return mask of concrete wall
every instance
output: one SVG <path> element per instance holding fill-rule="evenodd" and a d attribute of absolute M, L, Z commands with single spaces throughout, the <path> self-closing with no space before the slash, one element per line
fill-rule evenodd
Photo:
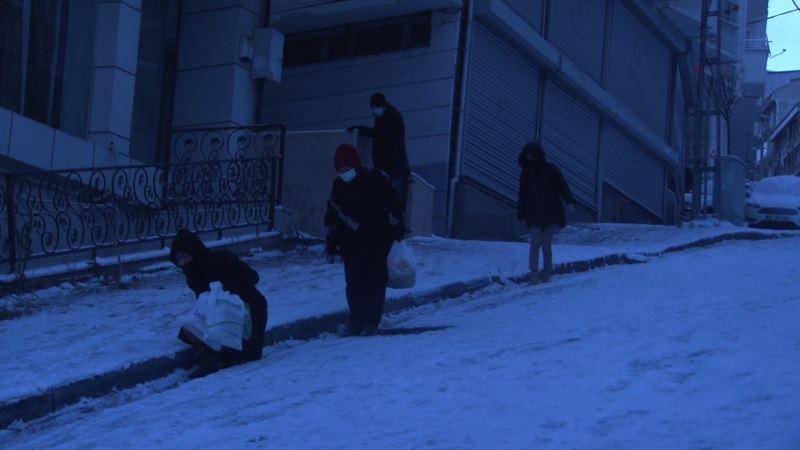
<path fill-rule="evenodd" d="M 432 40 L 431 47 L 284 69 L 282 84 L 268 84 L 265 96 L 265 120 L 272 123 L 285 122 L 290 130 L 343 129 L 350 125 L 359 124 L 372 125 L 373 121 L 369 108 L 369 96 L 379 90 L 404 114 L 408 155 L 412 169 L 436 188 L 435 204 L 433 213 L 435 230 L 442 233 L 444 226 L 446 184 L 450 142 L 450 131 L 459 13 L 439 11 L 432 16 Z"/>

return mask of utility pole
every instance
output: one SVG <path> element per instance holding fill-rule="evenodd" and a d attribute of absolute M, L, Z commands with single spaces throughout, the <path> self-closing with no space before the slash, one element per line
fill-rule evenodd
<path fill-rule="evenodd" d="M 706 111 L 704 98 L 705 70 L 707 61 L 706 52 L 706 39 L 708 24 L 708 16 L 712 0 L 702 0 L 700 22 L 700 33 L 699 52 L 698 73 L 694 111 L 693 142 L 693 151 L 692 206 L 693 216 L 697 217 L 701 210 L 701 192 L 703 188 L 703 181 L 705 170 L 705 163 L 701 160 L 705 153 L 703 148 L 705 132 L 703 128 Z"/>
<path fill-rule="evenodd" d="M 714 212 L 719 215 L 721 204 L 721 164 L 723 147 L 722 144 L 722 105 L 718 102 L 723 98 L 725 86 L 723 80 L 722 59 L 722 55 L 721 51 L 722 47 L 722 2 L 717 0 L 716 17 L 716 60 L 712 69 L 712 76 L 718 78 L 715 80 L 716 94 L 716 100 L 714 107 L 715 111 L 716 147 L 716 154 L 713 166 L 713 200 Z M 726 142 L 726 146 L 730 144 Z"/>

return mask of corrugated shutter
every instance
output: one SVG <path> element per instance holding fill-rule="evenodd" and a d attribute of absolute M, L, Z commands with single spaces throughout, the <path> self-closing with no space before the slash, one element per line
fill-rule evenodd
<path fill-rule="evenodd" d="M 605 31 L 606 0 L 562 0 L 551 2 L 548 23 L 548 40 L 551 42 L 594 79 L 599 82 L 602 74 Z"/>
<path fill-rule="evenodd" d="M 614 0 L 612 35 L 609 56 L 607 89 L 619 99 L 628 108 L 650 125 L 659 136 L 666 137 L 665 129 L 667 122 L 671 53 L 668 47 L 651 31 L 619 0 Z"/>
<path fill-rule="evenodd" d="M 544 4 L 545 0 L 505 0 L 506 3 L 518 14 L 522 17 L 537 30 L 541 32 L 542 27 Z"/>
<path fill-rule="evenodd" d="M 607 123 L 604 130 L 603 158 L 604 176 L 604 181 L 630 199 L 660 218 L 664 217 L 665 166 L 613 124 Z"/>
<path fill-rule="evenodd" d="M 539 97 L 540 75 L 539 69 L 535 62 L 479 23 L 474 23 L 473 29 L 466 96 L 462 162 L 462 174 L 475 180 L 505 197 L 516 201 L 519 169 L 517 162 L 517 157 L 525 143 L 535 138 Z"/>
<path fill-rule="evenodd" d="M 558 165 L 564 174 L 575 196 L 588 205 L 594 207 L 596 203 L 597 169 L 597 154 L 599 147 L 600 115 L 552 82 L 548 81 L 545 88 L 542 133 L 542 143 L 549 160 Z"/>

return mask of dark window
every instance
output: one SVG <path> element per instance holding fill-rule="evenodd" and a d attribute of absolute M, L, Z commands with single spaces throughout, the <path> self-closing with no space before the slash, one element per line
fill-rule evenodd
<path fill-rule="evenodd" d="M 0 106 L 15 111 L 20 112 L 20 89 L 22 77 L 22 22 L 23 10 L 22 1 L 0 0 Z"/>
<path fill-rule="evenodd" d="M 284 63 L 287 67 L 318 63 L 361 56 L 374 55 L 396 51 L 430 46 L 431 36 L 431 13 L 423 13 L 375 21 L 357 23 L 314 31 L 291 34 L 286 36 L 284 54 Z"/>
<path fill-rule="evenodd" d="M 357 29 L 355 33 L 355 56 L 372 55 L 384 53 L 399 50 L 403 48 L 404 29 L 404 23 L 393 23 L 391 24 L 381 25 Z"/>
<path fill-rule="evenodd" d="M 142 5 L 134 99 L 130 149 L 130 155 L 141 162 L 166 161 L 166 148 L 170 138 L 165 134 L 172 124 L 171 107 L 173 99 L 176 64 L 178 15 L 178 0 L 142 0 Z"/>
<path fill-rule="evenodd" d="M 55 127 L 60 127 L 62 122 L 65 68 L 69 30 L 73 14 L 72 2 L 68 0 L 0 0 L 0 106 Z"/>
<path fill-rule="evenodd" d="M 324 40 L 322 36 L 299 36 L 292 39 L 286 39 L 284 53 L 284 64 L 288 66 L 293 66 L 317 63 L 323 60 L 322 56 Z"/>

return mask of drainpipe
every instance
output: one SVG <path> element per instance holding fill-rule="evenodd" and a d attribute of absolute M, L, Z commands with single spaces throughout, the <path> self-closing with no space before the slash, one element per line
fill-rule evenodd
<path fill-rule="evenodd" d="M 261 124 L 263 120 L 263 108 L 264 96 L 265 80 L 261 79 L 255 80 L 256 92 L 256 101 L 254 117 L 254 124 Z M 271 9 L 271 0 L 264 0 L 264 15 L 262 23 L 264 27 L 270 27 Z"/>
<path fill-rule="evenodd" d="M 456 192 L 456 188 L 460 178 L 463 136 L 464 132 L 463 127 L 466 92 L 467 65 L 468 59 L 468 46 L 471 39 L 471 31 L 470 22 L 472 15 L 472 2 L 468 0 L 463 0 L 461 11 L 461 20 L 459 28 L 458 45 L 454 81 L 451 122 L 451 137 L 448 164 L 448 179 L 446 197 L 445 236 L 452 236 Z"/>

